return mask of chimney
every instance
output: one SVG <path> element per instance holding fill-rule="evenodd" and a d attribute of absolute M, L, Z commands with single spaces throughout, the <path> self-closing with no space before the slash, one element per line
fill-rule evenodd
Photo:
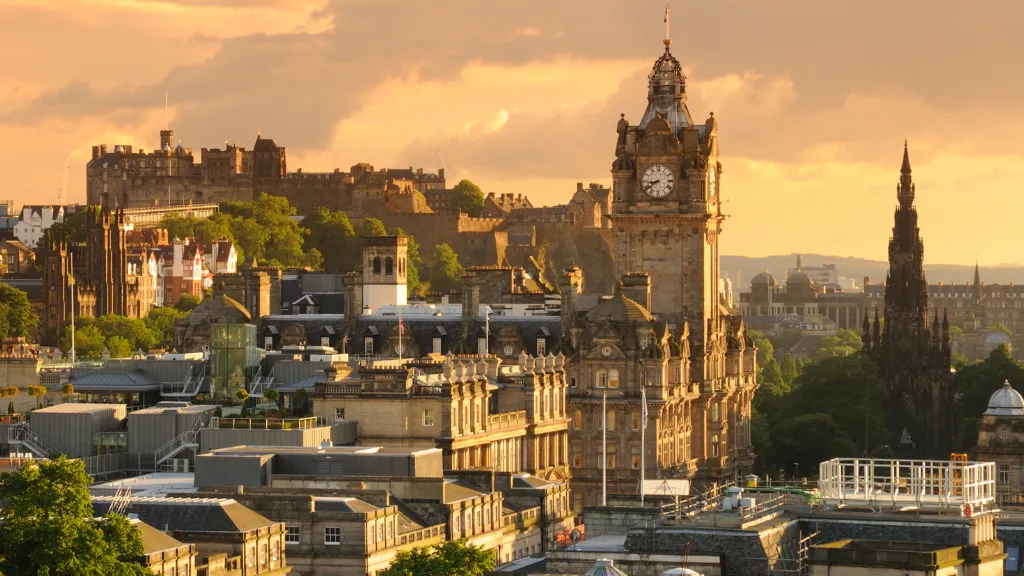
<path fill-rule="evenodd" d="M 97 144 L 96 146 L 92 146 L 92 159 L 97 159 L 100 155 L 100 148 Z"/>
<path fill-rule="evenodd" d="M 559 290 L 561 294 L 561 314 L 562 334 L 566 335 L 575 317 L 578 306 L 578 298 L 582 290 L 583 275 L 580 268 L 574 266 L 564 271 L 559 286 Z"/>
<path fill-rule="evenodd" d="M 106 154 L 106 146 L 105 144 L 101 144 L 99 147 L 100 154 L 101 156 Z"/>
<path fill-rule="evenodd" d="M 362 275 L 358 272 L 348 272 L 343 279 L 344 309 L 345 318 L 347 323 L 354 323 L 362 312 L 363 308 L 363 284 Z"/>
<path fill-rule="evenodd" d="M 581 182 L 577 182 L 576 187 L 577 192 L 582 192 L 584 188 L 583 183 Z"/>
<path fill-rule="evenodd" d="M 174 131 L 166 129 L 160 131 L 160 149 L 162 150 L 165 148 L 173 148 L 173 139 Z"/>
<path fill-rule="evenodd" d="M 637 302 L 649 311 L 651 307 L 651 287 L 649 274 L 645 272 L 634 272 L 623 275 L 622 280 L 622 295 Z"/>
<path fill-rule="evenodd" d="M 480 279 L 475 272 L 470 271 L 465 273 L 462 279 L 462 304 L 463 342 L 469 343 L 470 339 L 470 331 L 476 318 L 479 313 L 480 303 Z M 475 339 L 473 343 L 475 349 Z"/>
<path fill-rule="evenodd" d="M 445 177 L 445 170 L 444 168 L 440 168 L 439 170 L 438 168 L 438 174 L 439 178 L 444 179 Z"/>
<path fill-rule="evenodd" d="M 802 270 L 802 258 L 800 254 L 796 254 L 796 268 L 798 271 Z"/>

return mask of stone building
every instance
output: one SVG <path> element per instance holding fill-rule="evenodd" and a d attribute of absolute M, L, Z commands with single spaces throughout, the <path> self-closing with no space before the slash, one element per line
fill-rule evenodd
<path fill-rule="evenodd" d="M 978 421 L 978 439 L 973 451 L 974 460 L 995 462 L 997 467 L 996 488 L 1000 506 L 1024 507 L 1024 397 L 1007 382 L 990 396 L 987 408 Z"/>
<path fill-rule="evenodd" d="M 766 271 L 755 275 L 752 279 L 749 292 L 740 293 L 739 311 L 746 319 L 764 326 L 765 320 L 774 319 L 774 324 L 784 324 L 802 323 L 817 328 L 817 332 L 832 333 L 839 329 L 857 330 L 861 322 L 863 297 L 861 293 L 847 293 L 840 284 L 833 282 L 820 284 L 809 274 L 803 272 L 798 255 L 796 268 L 791 271 L 783 285 L 772 274 Z M 810 328 L 804 332 L 816 332 Z M 820 280 L 822 274 L 815 274 Z"/>
<path fill-rule="evenodd" d="M 876 308 L 873 327 L 866 311 L 863 320 L 863 348 L 877 361 L 882 371 L 886 397 L 887 417 L 893 444 L 900 451 L 933 458 L 941 458 L 948 454 L 952 441 L 953 399 L 949 326 L 947 315 L 943 313 L 941 323 L 937 309 L 931 316 L 931 326 L 929 330 L 928 286 L 923 267 L 923 244 L 917 222 L 918 215 L 914 203 L 915 190 L 908 150 L 905 144 L 900 181 L 897 187 L 898 206 L 895 211 L 895 223 L 889 245 L 890 270 L 885 285 L 885 330 L 881 330 L 879 315 Z"/>
<path fill-rule="evenodd" d="M 316 383 L 314 394 L 314 415 L 359 421 L 357 443 L 366 445 L 436 447 L 443 449 L 445 470 L 483 469 L 513 473 L 525 472 L 549 481 L 564 482 L 569 479 L 568 438 L 565 399 L 567 386 L 563 356 L 550 355 L 535 358 L 520 352 L 517 364 L 505 365 L 495 356 L 458 356 L 406 363 L 385 362 L 366 366 L 348 378 Z"/>
<path fill-rule="evenodd" d="M 49 248 L 43 274 L 44 296 L 44 314 L 42 320 L 43 343 L 55 344 L 64 326 L 72 315 L 92 317 L 114 314 L 137 318 L 141 314 L 136 276 L 130 275 L 127 260 L 126 229 L 122 210 L 112 210 L 107 203 L 99 208 L 88 210 L 86 222 L 86 242 L 82 245 L 72 245 L 63 240 L 58 241 L 48 237 Z"/>

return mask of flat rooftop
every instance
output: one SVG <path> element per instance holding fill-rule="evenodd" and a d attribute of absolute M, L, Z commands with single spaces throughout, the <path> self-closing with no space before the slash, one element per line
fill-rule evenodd
<path fill-rule="evenodd" d="M 263 446 L 236 446 L 227 448 L 216 449 L 206 453 L 205 455 L 233 456 L 233 455 L 244 456 L 272 454 L 317 454 L 338 455 L 347 454 L 372 456 L 377 455 L 389 455 L 408 456 L 442 451 L 436 448 L 388 447 L 360 446 L 301 447 Z"/>
<path fill-rule="evenodd" d="M 900 571 L 909 570 L 935 570 L 962 564 L 962 546 L 946 546 L 928 543 L 857 540 L 841 540 L 812 547 L 809 551 L 808 564 L 851 565 L 896 569 Z"/>
<path fill-rule="evenodd" d="M 97 413 L 125 408 L 124 404 L 83 403 L 82 403 L 63 403 L 35 410 L 31 413 L 36 414 L 42 413 L 46 414 L 55 413 L 66 414 L 89 413 Z"/>
<path fill-rule="evenodd" d="M 158 472 L 135 477 L 120 479 L 108 482 L 93 484 L 89 489 L 92 496 L 112 496 L 120 489 L 130 489 L 133 497 L 161 497 L 169 494 L 192 493 L 196 492 L 193 473 L 172 473 Z"/>

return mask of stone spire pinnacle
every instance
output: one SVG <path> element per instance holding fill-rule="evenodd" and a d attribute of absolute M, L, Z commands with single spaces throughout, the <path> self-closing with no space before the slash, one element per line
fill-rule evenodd
<path fill-rule="evenodd" d="M 907 142 L 905 139 L 905 143 L 901 171 L 900 182 L 897 188 L 897 195 L 901 209 L 910 209 L 913 205 L 915 193 L 915 187 L 912 180 L 912 173 Z"/>

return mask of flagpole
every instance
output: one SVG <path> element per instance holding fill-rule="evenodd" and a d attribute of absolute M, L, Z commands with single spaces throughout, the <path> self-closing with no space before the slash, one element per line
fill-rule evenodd
<path fill-rule="evenodd" d="M 647 412 L 645 375 L 642 363 L 640 366 L 640 380 L 642 401 L 641 416 L 641 444 L 640 477 L 640 498 L 641 506 L 643 506 L 645 494 L 644 486 L 645 480 L 645 432 L 647 425 Z"/>
<path fill-rule="evenodd" d="M 608 465 L 607 448 L 607 391 L 604 391 L 602 405 L 602 506 L 607 506 L 607 469 Z"/>
<path fill-rule="evenodd" d="M 664 21 L 665 25 L 665 38 L 666 42 L 670 40 L 670 0 L 666 0 L 666 5 Z"/>
<path fill-rule="evenodd" d="M 75 305 L 77 293 L 77 284 L 75 283 L 75 279 L 73 265 L 73 253 L 69 248 L 69 273 L 71 276 L 72 294 L 71 307 L 71 337 L 70 358 L 72 367 L 74 366 L 76 358 L 75 349 Z"/>
<path fill-rule="evenodd" d="M 400 363 L 403 358 L 404 350 L 404 325 L 403 320 L 402 309 L 400 305 L 399 312 L 399 344 L 398 349 L 399 353 L 399 357 Z"/>

